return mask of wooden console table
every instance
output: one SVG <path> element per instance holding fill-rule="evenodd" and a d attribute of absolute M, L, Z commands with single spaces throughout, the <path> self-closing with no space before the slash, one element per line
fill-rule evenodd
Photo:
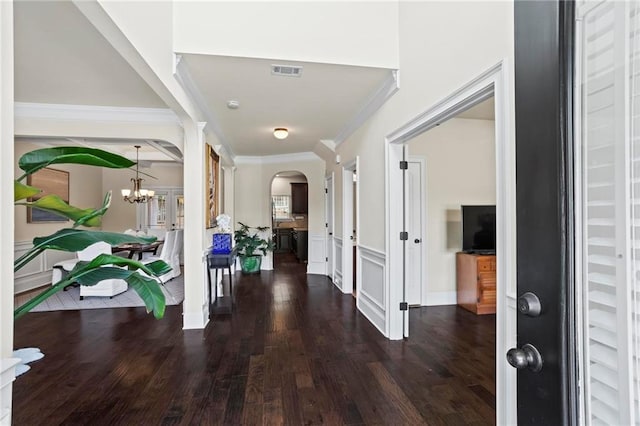
<path fill-rule="evenodd" d="M 232 282 L 233 274 L 231 268 L 235 261 L 236 252 L 235 248 L 230 254 L 215 254 L 209 253 L 207 256 L 208 271 L 207 269 L 208 286 L 209 317 L 216 315 L 227 314 L 232 313 L 233 307 L 233 286 Z M 224 274 L 224 269 L 228 269 L 229 275 L 229 287 L 228 292 L 225 292 L 224 280 L 222 280 L 223 292 L 219 297 L 217 283 L 218 269 L 222 269 Z M 212 268 L 215 272 L 215 279 L 212 284 L 211 273 Z M 215 301 L 212 301 L 212 294 L 215 295 Z M 214 288 L 212 292 L 212 285 Z"/>
<path fill-rule="evenodd" d="M 458 252 L 456 258 L 457 304 L 462 307 L 478 315 L 487 314 L 494 314 L 496 311 L 496 255 L 491 255 L 473 254 Z"/>

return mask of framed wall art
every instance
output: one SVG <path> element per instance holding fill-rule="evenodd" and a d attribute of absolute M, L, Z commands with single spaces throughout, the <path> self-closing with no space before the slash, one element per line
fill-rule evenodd
<path fill-rule="evenodd" d="M 29 201 L 35 201 L 47 195 L 53 194 L 57 195 L 66 202 L 69 203 L 69 172 L 50 168 L 44 168 L 27 177 L 27 184 L 42 190 L 39 194 L 29 199 Z M 53 213 L 31 208 L 27 208 L 27 223 L 34 223 L 59 222 L 66 222 L 68 219 Z"/>
<path fill-rule="evenodd" d="M 207 206 L 205 218 L 206 222 L 206 228 L 211 228 L 216 226 L 216 218 L 219 214 L 218 207 L 218 200 L 220 188 L 219 171 L 219 157 L 210 145 L 206 144 L 205 147 L 206 153 L 206 194 Z"/>

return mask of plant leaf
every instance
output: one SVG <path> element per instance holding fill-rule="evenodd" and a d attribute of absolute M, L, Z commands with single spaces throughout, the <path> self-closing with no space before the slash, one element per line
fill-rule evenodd
<path fill-rule="evenodd" d="M 14 179 L 14 202 L 31 197 L 38 194 L 42 191 L 41 189 L 29 186 L 21 183 Z"/>
<path fill-rule="evenodd" d="M 45 249 L 50 249 L 73 252 L 82 250 L 94 243 L 102 241 L 106 242 L 113 246 L 119 244 L 134 243 L 147 244 L 155 241 L 157 237 L 138 237 L 126 234 L 110 232 L 82 230 L 65 228 L 60 230 L 53 234 L 48 236 L 34 238 L 33 242 L 34 248 Z"/>
<path fill-rule="evenodd" d="M 133 288 L 145 303 L 147 312 L 153 312 L 156 319 L 162 318 L 164 314 L 166 306 L 166 302 L 165 297 L 158 283 L 154 279 L 143 276 L 137 273 L 133 273 L 126 280 L 129 285 Z"/>
<path fill-rule="evenodd" d="M 98 149 L 82 147 L 56 147 L 52 148 L 46 148 L 32 151 L 25 154 L 19 159 L 19 166 L 24 172 L 24 176 L 31 174 L 41 169 L 53 164 L 80 164 L 112 168 L 128 168 L 134 166 L 135 162 L 116 154 L 111 153 Z"/>
<path fill-rule="evenodd" d="M 49 194 L 33 202 L 23 203 L 19 203 L 19 204 L 45 211 L 47 211 L 72 220 L 77 224 L 80 220 L 84 226 L 95 227 L 101 226 L 101 217 L 95 214 L 96 210 L 91 208 L 85 209 L 81 209 L 70 205 L 56 194 Z"/>
<path fill-rule="evenodd" d="M 154 242 L 157 237 L 138 237 L 126 234 L 65 228 L 60 230 L 49 236 L 33 238 L 33 247 L 14 261 L 14 271 L 18 270 L 27 264 L 28 262 L 47 249 L 51 249 L 72 252 L 80 251 L 92 244 L 100 241 L 104 241 L 112 245 L 131 243 L 138 243 L 142 244 Z"/>
<path fill-rule="evenodd" d="M 165 297 L 157 281 L 153 278 L 141 275 L 137 270 L 121 268 L 118 265 L 126 265 L 154 275 L 158 272 L 167 272 L 172 269 L 162 261 L 153 262 L 154 268 L 149 268 L 136 261 L 111 255 L 102 254 L 89 262 L 80 262 L 69 274 L 67 278 L 86 286 L 93 286 L 106 279 L 124 279 L 142 299 L 145 304 L 147 312 L 153 312 L 155 317 L 159 320 L 164 315 L 166 303 Z"/>
<path fill-rule="evenodd" d="M 102 254 L 88 262 L 78 262 L 69 275 L 81 274 L 84 271 L 103 266 L 109 266 L 113 265 L 123 267 L 128 267 L 130 271 L 134 269 L 139 269 L 150 275 L 155 276 L 164 275 L 172 269 L 166 262 L 159 260 L 153 262 L 147 265 L 135 260 L 108 254 Z M 127 269 L 117 268 L 126 271 Z"/>

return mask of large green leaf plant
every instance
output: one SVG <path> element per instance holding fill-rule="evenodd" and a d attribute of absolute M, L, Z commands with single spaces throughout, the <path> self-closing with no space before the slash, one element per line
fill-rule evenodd
<path fill-rule="evenodd" d="M 28 176 L 50 165 L 57 164 L 77 164 L 113 168 L 131 168 L 136 163 L 124 157 L 98 149 L 79 147 L 57 147 L 34 150 L 23 155 L 19 161 L 19 167 L 24 172 L 14 183 L 14 203 L 57 214 L 73 221 L 72 227 L 59 230 L 52 235 L 34 238 L 32 248 L 14 261 L 14 272 L 19 270 L 47 249 L 75 252 L 82 250 L 96 242 L 103 241 L 113 245 L 129 243 L 149 243 L 155 241 L 155 237 L 139 237 L 118 233 L 78 229 L 78 227 L 100 227 L 102 218 L 111 203 L 111 193 L 106 193 L 102 207 L 95 209 L 91 208 L 83 209 L 71 206 L 55 194 L 45 195 L 34 202 L 27 199 L 36 195 L 42 190 L 22 183 Z M 86 286 L 92 286 L 105 279 L 123 279 L 134 289 L 144 302 L 147 310 L 159 319 L 163 317 L 166 304 L 164 295 L 156 278 L 170 271 L 171 267 L 163 261 L 159 260 L 145 265 L 137 261 L 117 256 L 103 254 L 88 262 L 79 262 L 63 279 L 13 311 L 15 319 L 19 318 L 43 301 L 68 285 L 76 282 Z"/>

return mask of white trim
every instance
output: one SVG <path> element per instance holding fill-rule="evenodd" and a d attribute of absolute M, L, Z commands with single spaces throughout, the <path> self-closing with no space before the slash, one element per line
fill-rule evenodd
<path fill-rule="evenodd" d="M 227 138 L 224 133 L 216 116 L 210 110 L 207 103 L 202 94 L 203 93 L 199 88 L 192 77 L 185 62 L 182 59 L 182 55 L 174 53 L 174 76 L 180 85 L 203 115 L 206 120 L 207 125 L 213 132 L 216 136 L 218 140 L 228 154 L 232 162 L 235 156 Z"/>
<path fill-rule="evenodd" d="M 386 162 L 385 167 L 386 220 L 387 284 L 387 336 L 391 339 L 401 339 L 403 335 L 402 313 L 397 307 L 402 295 L 402 286 L 394 285 L 402 274 L 402 244 L 398 238 L 403 214 L 401 194 L 390 189 L 401 187 L 402 173 L 397 165 L 402 157 L 404 143 L 468 108 L 495 95 L 496 183 L 497 229 L 497 255 L 500 260 L 497 265 L 497 289 L 496 354 L 504 354 L 507 347 L 516 345 L 515 336 L 509 330 L 508 323 L 515 324 L 517 320 L 516 311 L 509 307 L 507 295 L 509 291 L 508 285 L 515 285 L 516 270 L 515 173 L 515 150 L 513 138 L 509 137 L 511 114 L 513 109 L 509 74 L 510 66 L 508 59 L 503 60 L 385 137 Z M 517 414 L 515 385 L 516 377 L 515 370 L 506 365 L 504 356 L 496 356 L 496 378 L 497 424 L 516 424 Z"/>
<path fill-rule="evenodd" d="M 194 329 L 204 329 L 209 321 L 209 315 L 208 300 L 203 304 L 201 313 L 183 313 L 183 330 Z"/>
<path fill-rule="evenodd" d="M 18 358 L 5 358 L 0 360 L 0 424 L 5 425 L 10 425 L 12 384 L 15 379 L 15 366 L 22 361 Z"/>
<path fill-rule="evenodd" d="M 325 275 L 326 268 L 326 264 L 325 260 L 326 256 L 326 242 L 324 233 L 322 234 L 312 234 L 308 233 L 308 253 L 307 274 L 316 274 Z"/>
<path fill-rule="evenodd" d="M 325 231 L 326 247 L 325 251 L 326 255 L 326 262 L 325 273 L 333 282 L 335 270 L 335 246 L 334 242 L 335 220 L 335 173 L 331 172 L 329 176 L 325 177 L 325 224 L 326 222 Z M 329 212 L 329 188 L 331 189 L 330 194 L 332 198 L 330 203 L 331 207 Z M 332 235 L 328 235 L 330 231 Z"/>
<path fill-rule="evenodd" d="M 336 146 L 336 144 L 334 140 L 325 139 L 321 139 L 319 143 L 323 145 L 332 151 L 335 152 Z"/>
<path fill-rule="evenodd" d="M 357 261 L 358 269 L 362 272 L 358 276 L 358 294 L 356 304 L 359 311 L 383 334 L 386 327 L 385 289 L 386 267 L 385 254 L 379 251 L 360 244 L 357 251 Z M 379 276 L 367 276 L 367 285 L 378 285 L 382 295 L 382 300 L 378 300 L 366 290 L 362 287 L 362 276 L 372 271 L 364 265 L 373 265 L 375 272 L 376 268 L 380 271 Z"/>
<path fill-rule="evenodd" d="M 182 125 L 174 112 L 167 108 L 114 107 L 110 106 L 55 104 L 37 103 L 15 102 L 14 107 L 15 118 L 40 119 L 46 119 L 70 121 L 113 122 L 143 123 L 147 124 Z"/>
<path fill-rule="evenodd" d="M 374 115 L 389 98 L 399 90 L 399 70 L 390 70 L 389 74 L 377 89 L 370 94 L 358 111 L 340 130 L 334 139 L 334 147 L 340 146 L 343 142 L 366 122 L 370 117 Z"/>
<path fill-rule="evenodd" d="M 333 282 L 336 287 L 342 291 L 343 265 L 343 254 L 342 256 L 343 248 L 343 239 L 334 235 L 334 245 L 335 253 L 334 257 L 335 261 L 334 268 L 334 275 Z"/>
<path fill-rule="evenodd" d="M 427 292 L 424 298 L 428 302 L 423 306 L 432 306 L 453 305 L 457 304 L 457 291 L 449 291 L 447 292 Z"/>
<path fill-rule="evenodd" d="M 342 211 L 343 215 L 342 222 L 342 241 L 349 241 L 349 249 L 346 250 L 343 243 L 342 256 L 342 282 L 341 289 L 343 293 L 353 293 L 354 289 L 357 289 L 357 282 L 359 274 L 356 267 L 356 283 L 353 279 L 353 272 L 354 256 L 351 243 L 353 242 L 353 230 L 355 225 L 356 237 L 359 238 L 359 230 L 358 191 L 359 185 L 356 185 L 356 200 L 354 205 L 353 200 L 354 196 L 353 191 L 353 172 L 358 170 L 359 164 L 359 158 L 357 155 L 356 158 L 346 163 L 342 168 Z M 353 225 L 354 208 L 356 213 L 356 223 Z M 358 249 L 356 243 L 356 258 Z"/>
<path fill-rule="evenodd" d="M 321 160 L 321 158 L 316 154 L 312 152 L 302 152 L 300 153 L 294 153 L 277 155 L 259 156 L 236 156 L 234 159 L 235 164 L 273 164 L 285 162 L 291 162 L 314 161 Z"/>

